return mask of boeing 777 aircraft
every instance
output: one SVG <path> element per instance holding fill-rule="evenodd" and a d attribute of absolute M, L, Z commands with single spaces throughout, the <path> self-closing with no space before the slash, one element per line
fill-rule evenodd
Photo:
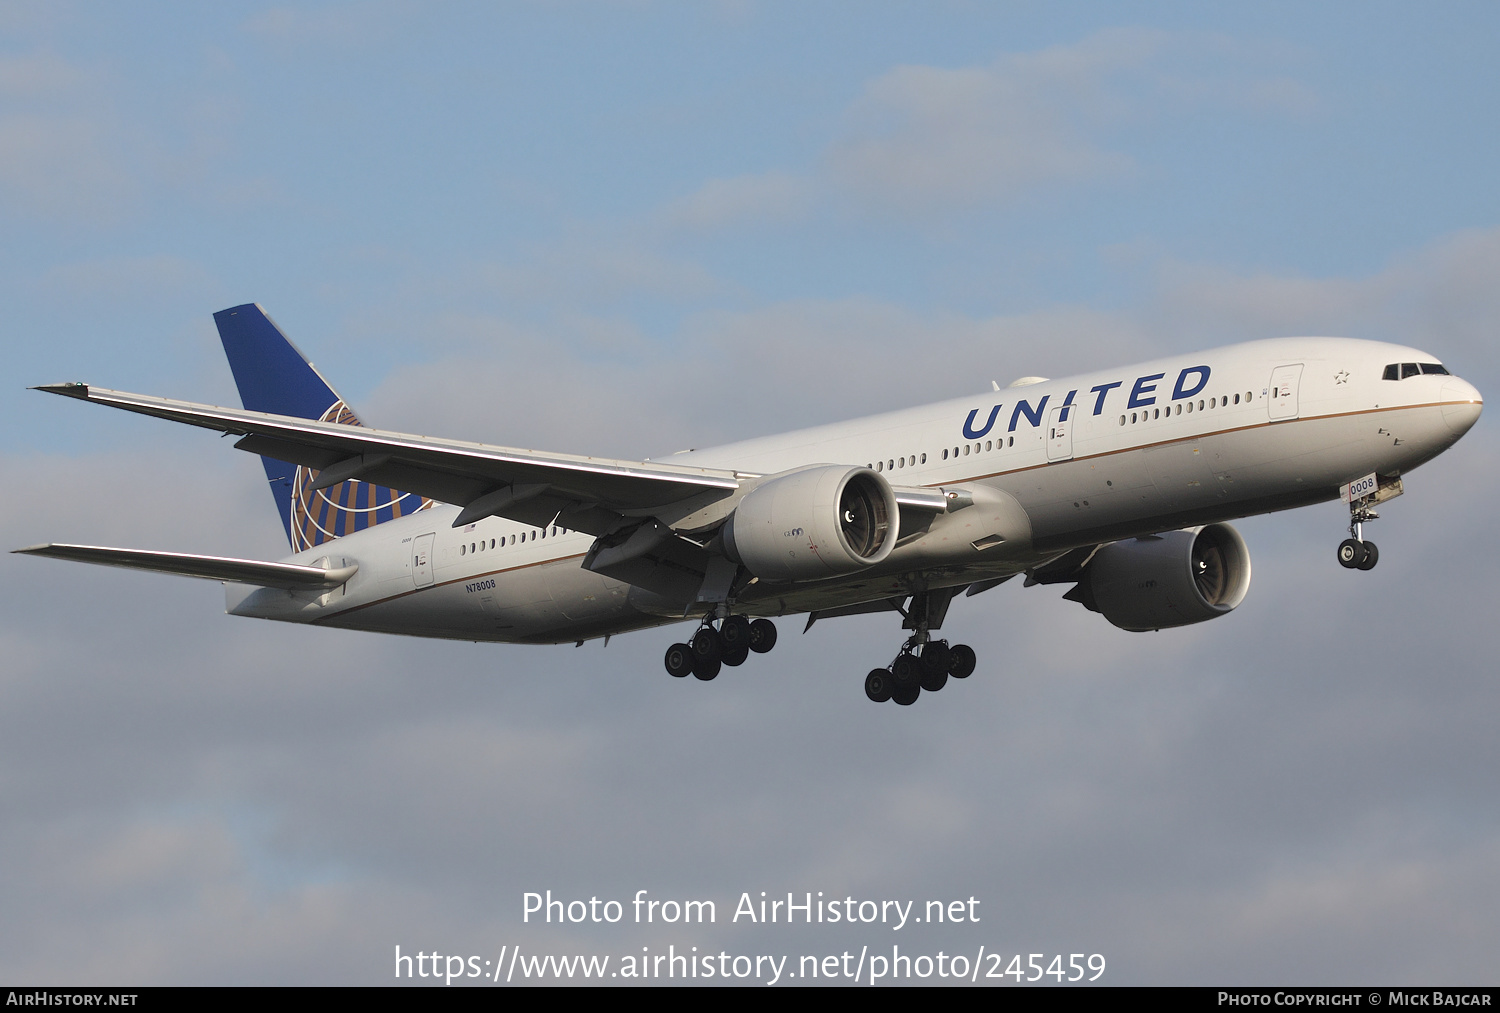
<path fill-rule="evenodd" d="M 892 663 L 865 677 L 868 698 L 907 704 L 976 668 L 973 649 L 934 638 L 956 594 L 975 595 L 1023 573 L 1026 585 L 1071 582 L 1067 597 L 1128 631 L 1160 630 L 1221 617 L 1244 600 L 1251 577 L 1249 552 L 1228 519 L 1344 498 L 1351 522 L 1336 557 L 1348 569 L 1371 569 L 1379 555 L 1362 531 L 1380 503 L 1402 493 L 1404 475 L 1454 444 L 1480 417 L 1482 396 L 1425 351 L 1338 337 L 1263 340 L 1059 380 L 1026 377 L 993 392 L 657 459 L 627 461 L 532 451 L 367 429 L 258 305 L 221 310 L 214 316 L 244 407 L 223 408 L 68 383 L 36 389 L 236 435 L 236 447 L 260 455 L 293 552 L 280 562 L 67 544 L 38 545 L 17 552 L 223 580 L 230 614 L 399 634 L 514 643 L 572 643 L 695 618 L 697 633 L 665 653 L 669 674 L 708 680 L 776 644 L 774 617 L 806 613 L 808 628 L 819 619 L 882 611 L 897 613 L 909 634 Z"/>

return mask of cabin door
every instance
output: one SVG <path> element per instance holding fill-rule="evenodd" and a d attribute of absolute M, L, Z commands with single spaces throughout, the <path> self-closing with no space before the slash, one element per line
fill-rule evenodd
<path fill-rule="evenodd" d="M 1073 454 L 1073 420 L 1076 414 L 1074 405 L 1061 405 L 1051 409 L 1047 419 L 1046 442 L 1048 460 L 1053 462 L 1069 460 Z"/>
<path fill-rule="evenodd" d="M 1299 416 L 1298 390 L 1303 364 L 1281 365 L 1273 370 L 1270 381 L 1269 396 L 1269 416 L 1271 420 L 1294 419 Z"/>
<path fill-rule="evenodd" d="M 411 570 L 416 587 L 428 586 L 433 582 L 434 576 L 432 555 L 435 533 L 428 533 L 415 537 L 411 549 L 412 555 Z"/>

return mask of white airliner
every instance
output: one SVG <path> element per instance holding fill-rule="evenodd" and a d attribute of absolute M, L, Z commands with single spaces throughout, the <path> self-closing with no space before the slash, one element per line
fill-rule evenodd
<path fill-rule="evenodd" d="M 1425 351 L 1340 337 L 1263 340 L 1059 380 L 1027 377 L 983 394 L 657 459 L 627 461 L 540 452 L 367 429 L 257 305 L 247 304 L 214 315 L 245 409 L 229 409 L 67 383 L 38 389 L 240 436 L 235 446 L 261 456 L 294 552 L 280 562 L 66 544 L 35 545 L 19 552 L 221 580 L 231 614 L 410 635 L 515 643 L 573 643 L 694 618 L 696 635 L 666 651 L 668 672 L 708 680 L 776 643 L 771 617 L 807 613 L 808 620 L 893 610 L 910 633 L 894 661 L 864 680 L 869 699 L 906 704 L 974 671 L 973 649 L 935 638 L 955 594 L 975 595 L 1024 572 L 1027 584 L 1072 582 L 1066 596 L 1128 631 L 1158 630 L 1224 616 L 1244 599 L 1252 574 L 1246 544 L 1226 520 L 1339 498 L 1350 505 L 1350 533 L 1336 553 L 1345 568 L 1370 569 L 1379 556 L 1362 532 L 1376 505 L 1401 493 L 1404 474 L 1446 450 L 1476 423 L 1482 396 Z"/>

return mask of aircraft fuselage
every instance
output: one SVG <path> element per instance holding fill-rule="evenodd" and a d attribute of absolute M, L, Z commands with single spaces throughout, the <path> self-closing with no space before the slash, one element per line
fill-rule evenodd
<path fill-rule="evenodd" d="M 1402 346 L 1349 339 L 1306 338 L 1259 341 L 1069 378 L 1037 382 L 849 421 L 674 455 L 671 463 L 735 471 L 748 481 L 814 464 L 868 465 L 896 487 L 952 491 L 973 501 L 959 510 L 923 515 L 902 511 L 900 538 L 887 558 L 850 576 L 782 584 L 759 580 L 741 591 L 735 608 L 749 615 L 770 616 L 824 609 L 1011 575 L 1037 567 L 1075 548 L 1335 499 L 1341 486 L 1372 473 L 1392 481 L 1450 447 L 1477 420 L 1483 402 L 1474 386 L 1437 371 L 1387 380 L 1391 365 L 1438 363 L 1432 355 Z M 326 593 L 226 585 L 228 609 L 233 614 L 402 634 L 516 643 L 565 643 L 679 621 L 698 609 L 582 568 L 594 536 L 550 525 L 543 528 L 493 516 L 453 529 L 458 507 L 437 505 L 296 553 L 288 561 L 360 568 L 347 584 Z"/>

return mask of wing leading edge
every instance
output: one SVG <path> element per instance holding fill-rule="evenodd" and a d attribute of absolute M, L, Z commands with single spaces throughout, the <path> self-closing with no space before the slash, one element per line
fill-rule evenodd
<path fill-rule="evenodd" d="M 406 491 L 464 507 L 454 526 L 493 514 L 540 526 L 553 522 L 598 536 L 613 532 L 635 519 L 655 516 L 670 524 L 734 494 L 740 487 L 739 476 L 730 471 L 539 452 L 379 430 L 121 392 L 72 383 L 37 387 L 44 391 L 238 436 L 237 449 L 305 466 L 344 481 L 354 479 Z"/>

